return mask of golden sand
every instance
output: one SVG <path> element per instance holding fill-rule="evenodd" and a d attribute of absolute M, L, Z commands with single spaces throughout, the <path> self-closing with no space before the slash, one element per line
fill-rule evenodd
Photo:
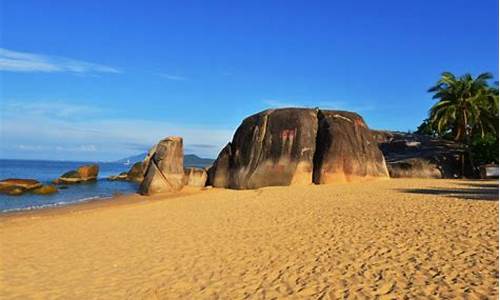
<path fill-rule="evenodd" d="M 0 298 L 71 299 L 210 299 L 214 298 L 231 299 L 253 298 L 332 299 L 347 297 L 391 299 L 440 298 L 498 298 L 498 183 L 480 181 L 399 179 L 337 185 L 274 187 L 243 191 L 213 189 L 198 193 L 160 200 L 135 196 L 126 201 L 115 200 L 85 205 L 0 217 Z"/>

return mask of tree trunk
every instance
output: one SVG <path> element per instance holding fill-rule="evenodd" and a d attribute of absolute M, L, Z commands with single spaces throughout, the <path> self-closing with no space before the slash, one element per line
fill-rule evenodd
<path fill-rule="evenodd" d="M 467 152 L 467 148 L 468 148 L 466 144 L 467 143 L 468 129 L 468 121 L 465 109 L 462 109 L 463 127 L 460 131 L 462 135 L 461 137 L 462 143 L 462 147 L 463 149 L 461 159 L 461 168 L 462 178 L 465 178 L 465 153 Z"/>
<path fill-rule="evenodd" d="M 463 150 L 461 154 L 461 178 L 464 179 L 465 177 L 465 148 L 463 144 L 462 146 Z"/>
<path fill-rule="evenodd" d="M 466 132 L 465 139 L 465 153 L 463 154 L 467 153 L 468 158 L 468 162 L 470 166 L 472 172 L 471 176 L 474 178 L 480 177 L 479 176 L 479 169 L 475 167 L 473 154 L 470 147 L 471 143 L 471 132 L 469 131 L 470 132 Z"/>

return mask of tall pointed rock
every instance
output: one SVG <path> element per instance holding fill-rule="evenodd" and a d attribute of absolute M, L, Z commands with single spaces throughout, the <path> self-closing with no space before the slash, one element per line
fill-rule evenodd
<path fill-rule="evenodd" d="M 181 137 L 167 137 L 161 141 L 150 150 L 143 164 L 144 178 L 139 188 L 139 194 L 148 195 L 156 193 L 176 191 L 181 190 L 183 186 L 184 171 L 183 164 L 183 141 Z"/>

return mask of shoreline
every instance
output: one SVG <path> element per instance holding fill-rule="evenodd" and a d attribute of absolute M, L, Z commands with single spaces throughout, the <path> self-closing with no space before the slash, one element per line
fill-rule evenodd
<path fill-rule="evenodd" d="M 287 188 L 292 186 L 268 186 L 255 189 L 241 189 L 221 188 L 205 187 L 203 188 L 184 186 L 182 190 L 175 192 L 160 193 L 147 196 L 138 194 L 138 192 L 126 194 L 115 195 L 107 197 L 98 197 L 82 201 L 70 202 L 64 204 L 30 209 L 23 209 L 5 212 L 0 212 L 0 222 L 3 219 L 12 219 L 29 217 L 33 218 L 52 215 L 78 213 L 98 209 L 105 209 L 117 206 L 140 204 L 180 198 L 200 193 L 206 193 L 212 191 L 257 191 L 266 189 L 283 188 Z M 316 186 L 338 186 L 362 184 L 368 182 L 395 180 L 399 180 L 401 178 L 370 178 L 362 180 L 350 182 L 342 181 L 336 183 L 322 184 L 316 184 L 312 183 L 307 185 L 298 185 L 299 187 Z"/>
<path fill-rule="evenodd" d="M 287 188 L 294 186 L 272 186 L 243 190 L 223 188 L 197 188 L 185 186 L 181 191 L 161 193 L 149 196 L 141 195 L 136 192 L 134 193 L 94 198 L 79 202 L 70 202 L 65 204 L 43 207 L 32 209 L 26 209 L 0 213 L 0 221 L 27 218 L 34 218 L 66 214 L 76 214 L 101 209 L 109 209 L 115 207 L 130 205 L 139 205 L 161 201 L 181 198 L 201 193 L 208 193 L 216 191 L 261 191 L 266 189 Z M 342 182 L 326 184 L 321 184 L 299 185 L 299 187 L 329 186 L 333 187 L 358 185 L 373 182 L 389 182 L 408 180 L 408 178 L 389 178 L 387 179 L 377 179 L 349 182 Z M 454 182 L 458 183 L 465 182 L 473 182 L 489 184 L 494 183 L 499 184 L 498 179 L 463 179 L 459 178 L 455 179 L 417 178 L 413 178 L 409 180 L 424 181 L 433 181 Z"/>
<path fill-rule="evenodd" d="M 77 202 L 71 202 L 64 204 L 37 208 L 3 212 L 0 213 L 0 221 L 12 220 L 30 218 L 30 219 L 65 214 L 76 214 L 101 209 L 107 209 L 127 205 L 140 205 L 142 204 L 170 199 L 180 198 L 196 194 L 202 192 L 206 192 L 210 190 L 208 189 L 185 188 L 178 192 L 166 193 L 162 193 L 150 196 L 146 196 L 135 193 L 126 194 L 115 196 L 93 198 L 85 201 Z"/>

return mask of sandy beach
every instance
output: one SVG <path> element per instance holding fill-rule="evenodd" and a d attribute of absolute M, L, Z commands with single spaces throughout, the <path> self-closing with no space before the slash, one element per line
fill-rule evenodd
<path fill-rule="evenodd" d="M 212 189 L 201 192 L 187 191 L 180 195 L 162 195 L 151 198 L 136 196 L 33 212 L 0 216 L 0 299 L 242 299 L 270 299 L 274 298 L 307 299 L 335 299 L 348 297 L 389 299 L 498 298 L 498 181 L 394 179 L 349 184 L 291 187 L 271 187 L 245 191 Z"/>

